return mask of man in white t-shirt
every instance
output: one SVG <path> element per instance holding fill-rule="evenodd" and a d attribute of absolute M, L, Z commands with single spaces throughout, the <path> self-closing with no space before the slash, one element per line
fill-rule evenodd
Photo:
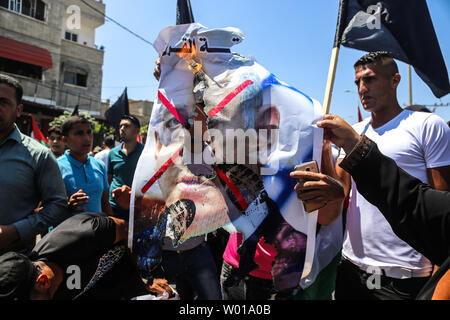
<path fill-rule="evenodd" d="M 395 61 L 386 52 L 374 52 L 364 56 L 355 63 L 355 81 L 364 110 L 371 112 L 371 117 L 353 126 L 359 134 L 364 134 L 377 143 L 381 152 L 395 161 L 405 171 L 438 190 L 449 190 L 450 180 L 450 129 L 442 119 L 433 113 L 415 112 L 402 109 L 397 102 L 396 91 L 401 78 Z M 341 155 L 336 169 L 347 194 L 351 191 L 346 220 L 346 227 L 342 254 L 343 258 L 338 270 L 335 299 L 414 299 L 431 274 L 433 267 L 429 260 L 397 237 L 382 214 L 359 193 L 351 177 L 339 165 L 345 155 Z"/>
<path fill-rule="evenodd" d="M 95 158 L 102 161 L 105 165 L 107 171 L 108 169 L 108 159 L 109 151 L 113 148 L 115 147 L 115 142 L 114 137 L 113 135 L 109 135 L 107 136 L 106 136 L 103 142 L 103 147 L 104 149 L 95 155 L 94 158 Z"/>

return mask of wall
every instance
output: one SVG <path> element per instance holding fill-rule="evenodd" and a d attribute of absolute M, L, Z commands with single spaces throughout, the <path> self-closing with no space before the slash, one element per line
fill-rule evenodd
<path fill-rule="evenodd" d="M 53 67 L 44 71 L 42 81 L 38 81 L 24 77 L 12 75 L 20 80 L 24 88 L 24 95 L 32 98 L 34 102 L 48 105 L 52 107 L 73 108 L 76 104 L 80 104 L 80 109 L 98 115 L 100 114 L 102 75 L 102 68 L 104 57 L 104 52 L 95 48 L 95 29 L 104 24 L 104 16 L 88 7 L 78 0 L 44 0 L 47 5 L 47 18 L 45 22 L 0 7 L 0 35 L 46 49 L 52 54 Z M 77 5 L 80 9 L 81 22 L 79 40 L 80 44 L 64 40 L 64 35 L 67 28 L 65 22 L 68 16 L 67 9 L 70 5 Z M 64 70 L 68 65 L 82 68 L 88 72 L 87 88 L 64 84 Z M 100 12 L 105 12 L 105 6 L 102 1 L 86 0 Z M 82 45 L 85 40 L 88 45 Z"/>

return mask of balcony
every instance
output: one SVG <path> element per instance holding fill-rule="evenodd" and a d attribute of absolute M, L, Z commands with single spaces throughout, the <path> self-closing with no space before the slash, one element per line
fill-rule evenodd
<path fill-rule="evenodd" d="M 99 65 L 103 65 L 104 51 L 96 48 L 74 42 L 66 39 L 62 39 L 61 44 L 61 55 L 79 60 L 82 60 L 94 64 Z"/>
<path fill-rule="evenodd" d="M 91 0 L 85 0 L 86 4 L 80 1 L 76 1 L 76 6 L 78 6 L 80 10 L 80 13 L 83 18 L 83 23 L 88 25 L 94 29 L 99 27 L 104 24 L 105 20 L 105 5 L 103 1 Z M 74 5 L 74 0 L 62 0 L 67 9 L 70 6 Z M 67 16 L 67 11 L 66 14 Z"/>
<path fill-rule="evenodd" d="M 90 114 L 94 116 L 100 116 L 101 106 L 101 100 L 96 96 L 89 94 L 86 88 L 80 87 L 73 85 L 65 85 L 61 88 L 55 84 L 47 83 L 39 80 L 33 79 L 15 74 L 9 74 L 20 82 L 24 90 L 23 99 L 25 103 L 27 102 L 44 106 L 48 108 L 61 111 L 65 110 L 72 111 L 76 105 L 79 105 L 79 110 Z"/>

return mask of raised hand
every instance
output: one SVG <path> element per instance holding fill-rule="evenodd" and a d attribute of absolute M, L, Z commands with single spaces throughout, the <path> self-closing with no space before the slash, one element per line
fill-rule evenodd
<path fill-rule="evenodd" d="M 339 201 L 343 201 L 345 197 L 344 189 L 340 182 L 329 176 L 324 174 L 298 170 L 290 173 L 291 177 L 299 180 L 299 181 L 294 188 L 297 192 L 298 198 L 304 202 L 322 203 L 326 204 L 330 202 Z"/>
<path fill-rule="evenodd" d="M 124 185 L 118 188 L 117 188 L 112 191 L 112 196 L 118 205 L 124 209 L 129 210 L 131 194 L 131 188 L 128 186 Z"/>
<path fill-rule="evenodd" d="M 346 122 L 338 116 L 334 115 L 324 115 L 324 119 L 317 122 L 317 126 L 324 129 L 324 138 L 331 141 L 337 146 L 343 148 L 346 153 L 349 153 L 358 142 L 360 137 L 354 129 Z"/>
<path fill-rule="evenodd" d="M 81 206 L 87 203 L 88 203 L 89 197 L 84 193 L 82 189 L 81 189 L 76 192 L 77 193 L 72 194 L 70 198 L 69 197 L 68 206 L 71 211 L 73 211 L 80 212 L 86 210 L 84 209 L 86 208 Z"/>
<path fill-rule="evenodd" d="M 156 80 L 159 81 L 161 73 L 160 60 L 158 60 L 155 62 L 156 66 L 154 69 L 154 73 L 153 74 Z"/>

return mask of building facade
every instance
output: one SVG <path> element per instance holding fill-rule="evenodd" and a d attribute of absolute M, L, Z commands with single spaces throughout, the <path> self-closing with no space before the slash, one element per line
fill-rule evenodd
<path fill-rule="evenodd" d="M 130 114 L 134 115 L 135 116 L 139 119 L 141 126 L 149 125 L 149 121 L 153 107 L 153 101 L 143 100 L 133 100 L 129 99 L 129 106 Z"/>
<path fill-rule="evenodd" d="M 104 51 L 102 47 L 97 47 L 95 40 L 96 29 L 104 24 L 105 5 L 102 0 L 0 0 L 0 72 L 13 76 L 20 81 L 24 89 L 24 114 L 31 114 L 40 124 L 45 135 L 49 122 L 66 110 L 71 111 L 78 105 L 80 111 L 89 113 L 97 118 L 102 118 L 101 88 L 102 84 L 102 69 L 104 57 Z"/>

